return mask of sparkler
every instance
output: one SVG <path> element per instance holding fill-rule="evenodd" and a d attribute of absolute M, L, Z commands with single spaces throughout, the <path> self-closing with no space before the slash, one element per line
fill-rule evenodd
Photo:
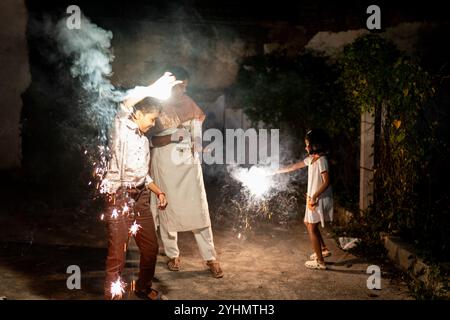
<path fill-rule="evenodd" d="M 125 291 L 126 283 L 122 281 L 120 277 L 115 281 L 113 283 L 112 281 L 110 289 L 112 298 L 113 300 L 116 296 L 119 299 L 121 299 L 123 294 Z"/>
<path fill-rule="evenodd" d="M 298 207 L 298 197 L 302 195 L 299 187 L 291 182 L 288 176 L 273 175 L 273 169 L 269 167 L 254 166 L 249 168 L 244 168 L 230 165 L 227 169 L 230 175 L 236 183 L 230 183 L 223 186 L 221 194 L 223 194 L 222 203 L 219 207 L 216 218 L 222 220 L 232 222 L 237 239 L 244 240 L 247 238 L 247 233 L 251 231 L 257 224 L 263 221 L 271 221 L 278 224 L 286 224 L 289 219 L 297 214 L 301 210 Z"/>
<path fill-rule="evenodd" d="M 129 229 L 129 233 L 134 236 L 136 236 L 136 235 L 138 231 L 141 227 L 141 225 L 137 224 L 135 220 L 134 223 L 132 225 Z"/>
<path fill-rule="evenodd" d="M 118 211 L 117 209 L 113 209 L 111 216 L 111 218 L 116 219 L 118 218 Z"/>
<path fill-rule="evenodd" d="M 269 169 L 253 166 L 249 169 L 243 168 L 237 168 L 231 171 L 231 176 L 238 181 L 249 191 L 251 195 L 258 199 L 262 199 L 267 194 L 271 187 L 271 178 L 269 175 L 270 171 Z"/>
<path fill-rule="evenodd" d="M 130 209 L 127 204 L 128 203 L 125 203 L 123 209 L 122 210 L 123 214 L 127 213 Z"/>

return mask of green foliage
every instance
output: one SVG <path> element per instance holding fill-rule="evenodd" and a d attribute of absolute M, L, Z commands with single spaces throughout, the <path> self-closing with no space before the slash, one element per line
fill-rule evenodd
<path fill-rule="evenodd" d="M 449 292 L 448 277 L 439 265 L 433 264 L 427 271 L 423 270 L 418 274 L 414 275 L 411 267 L 408 271 L 408 287 L 412 296 L 418 300 L 434 300 L 449 299 Z"/>
<path fill-rule="evenodd" d="M 286 128 L 293 131 L 303 137 L 309 127 L 321 127 L 327 129 L 332 136 L 343 131 L 355 131 L 358 127 L 356 114 L 348 114 L 343 102 L 342 88 L 335 83 L 339 75 L 338 70 L 335 66 L 328 64 L 326 58 L 307 52 L 294 58 L 289 58 L 282 51 L 271 54 L 247 58 L 243 62 L 237 78 L 236 91 L 236 96 L 239 106 L 243 107 L 250 119 L 256 122 L 260 121 L 278 128 Z"/>
<path fill-rule="evenodd" d="M 442 248 L 432 239 L 436 232 L 445 227 L 448 223 L 440 226 L 430 218 L 430 196 L 422 186 L 429 183 L 430 155 L 434 149 L 439 148 L 443 143 L 436 138 L 436 123 L 431 116 L 436 106 L 431 99 L 435 92 L 432 83 L 432 77 L 411 59 L 398 52 L 392 44 L 373 34 L 358 39 L 352 44 L 345 48 L 342 63 L 342 76 L 341 80 L 346 91 L 347 100 L 362 112 L 367 111 L 375 113 L 378 127 L 375 151 L 376 165 L 374 175 L 375 190 L 373 209 L 366 215 L 374 215 L 376 218 L 374 231 L 385 231 L 401 235 L 409 240 L 413 240 L 418 247 L 426 248 L 429 256 L 433 253 L 438 255 Z"/>
<path fill-rule="evenodd" d="M 372 112 L 390 97 L 390 91 L 392 83 L 389 80 L 391 76 L 391 69 L 400 55 L 400 53 L 393 44 L 375 35 L 370 34 L 359 38 L 352 43 L 344 48 L 344 53 L 340 62 L 341 74 L 340 81 L 345 91 L 345 96 L 350 105 L 355 107 L 361 112 Z"/>

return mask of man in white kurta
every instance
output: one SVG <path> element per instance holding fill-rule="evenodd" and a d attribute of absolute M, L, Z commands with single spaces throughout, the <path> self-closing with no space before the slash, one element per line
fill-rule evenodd
<path fill-rule="evenodd" d="M 201 150 L 201 128 L 205 115 L 195 102 L 185 94 L 188 76 L 186 72 L 180 71 L 175 68 L 172 72 L 178 80 L 182 79 L 183 83 L 173 88 L 171 99 L 163 105 L 163 110 L 153 131 L 151 155 L 151 174 L 156 183 L 166 191 L 167 200 L 169 204 L 164 211 L 157 209 L 155 197 L 152 201 L 152 212 L 156 213 L 155 220 L 159 223 L 162 243 L 166 254 L 169 259 L 168 264 L 169 270 L 178 271 L 181 267 L 180 253 L 177 242 L 177 232 L 192 231 L 202 257 L 206 262 L 214 277 L 221 278 L 223 273 L 217 260 L 217 255 L 214 245 L 207 199 L 204 185 L 202 169 L 198 154 Z"/>

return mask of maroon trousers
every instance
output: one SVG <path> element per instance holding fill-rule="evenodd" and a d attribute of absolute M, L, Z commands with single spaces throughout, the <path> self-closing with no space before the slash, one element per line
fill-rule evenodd
<path fill-rule="evenodd" d="M 145 290 L 151 288 L 157 259 L 158 249 L 158 243 L 152 214 L 150 208 L 150 191 L 145 188 L 141 190 L 133 189 L 128 194 L 135 200 L 134 208 L 135 216 L 123 216 L 120 214 L 115 218 L 108 215 L 107 221 L 108 237 L 108 252 L 106 261 L 105 294 L 106 299 L 112 299 L 111 288 L 111 284 L 117 280 L 123 271 L 126 257 L 126 253 L 129 237 L 132 237 L 129 230 L 134 221 L 141 226 L 135 236 L 135 240 L 140 252 L 140 256 L 139 277 L 136 283 L 136 290 Z M 115 201 L 115 204 L 109 203 L 110 212 L 119 205 L 119 201 Z"/>

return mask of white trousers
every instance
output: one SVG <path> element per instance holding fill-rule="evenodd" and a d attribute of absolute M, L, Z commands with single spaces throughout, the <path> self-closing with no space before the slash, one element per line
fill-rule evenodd
<path fill-rule="evenodd" d="M 192 230 L 199 249 L 200 253 L 202 257 L 205 261 L 216 260 L 217 255 L 215 249 L 213 240 L 213 236 L 211 226 L 204 228 L 200 229 Z M 177 232 L 169 232 L 164 224 L 160 223 L 160 230 L 161 238 L 165 252 L 167 257 L 172 258 L 179 257 L 179 253 L 180 254 L 177 242 Z"/>

